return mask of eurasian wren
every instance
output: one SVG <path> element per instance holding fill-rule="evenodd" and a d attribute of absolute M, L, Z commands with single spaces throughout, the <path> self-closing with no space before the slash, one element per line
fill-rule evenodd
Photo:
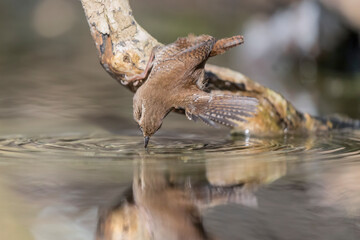
<path fill-rule="evenodd" d="M 216 123 L 231 127 L 236 127 L 235 121 L 244 121 L 255 113 L 258 102 L 256 98 L 244 97 L 230 94 L 210 93 L 203 91 L 205 84 L 205 73 L 204 66 L 209 57 L 215 56 L 223 53 L 230 48 L 243 43 L 243 36 L 238 36 L 217 40 L 211 36 L 205 35 L 197 36 L 189 35 L 188 37 L 180 38 L 168 45 L 154 48 L 146 68 L 143 73 L 127 79 L 127 81 L 137 81 L 146 80 L 143 84 L 137 91 L 133 99 L 133 112 L 135 121 L 139 124 L 145 139 L 145 146 L 146 148 L 150 137 L 161 127 L 163 120 L 169 112 L 175 109 L 182 109 L 190 120 L 195 120 L 200 119 L 213 127 Z"/>

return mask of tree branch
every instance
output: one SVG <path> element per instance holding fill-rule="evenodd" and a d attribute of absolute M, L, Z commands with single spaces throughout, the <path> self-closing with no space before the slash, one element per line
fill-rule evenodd
<path fill-rule="evenodd" d="M 81 0 L 89 25 L 91 33 L 96 45 L 101 64 L 110 75 L 120 83 L 132 91 L 135 92 L 140 85 L 127 84 L 124 80 L 125 76 L 131 76 L 142 72 L 144 69 L 150 55 L 152 48 L 161 44 L 143 29 L 134 19 L 128 0 Z M 291 103 L 290 103 L 279 94 L 251 80 L 240 73 L 224 68 L 208 64 L 205 67 L 209 82 L 208 91 L 213 91 L 230 92 L 233 94 L 255 97 L 259 100 L 260 104 L 257 115 L 248 122 L 241 123 L 239 127 L 233 130 L 233 133 L 243 132 L 248 130 L 252 133 L 259 134 L 277 134 L 289 131 L 302 131 L 306 132 L 331 129 L 333 126 L 332 122 L 328 120 L 321 121 L 306 114 L 301 113 L 295 109 Z"/>

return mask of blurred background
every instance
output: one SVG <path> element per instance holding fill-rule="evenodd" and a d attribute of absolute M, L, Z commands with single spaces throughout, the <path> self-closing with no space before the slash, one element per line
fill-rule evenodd
<path fill-rule="evenodd" d="M 245 44 L 221 56 L 213 58 L 210 62 L 242 72 L 258 82 L 282 94 L 300 110 L 317 115 L 327 115 L 336 113 L 354 118 L 360 118 L 360 2 L 356 0 L 242 0 L 181 0 L 134 0 L 130 2 L 136 19 L 146 30 L 163 43 L 170 43 L 180 36 L 185 36 L 189 33 L 200 34 L 209 34 L 219 38 L 240 34 L 245 35 Z M 100 66 L 80 1 L 72 0 L 42 0 L 24 1 L 2 0 L 0 4 L 0 134 L 29 134 L 79 132 L 100 132 L 104 131 L 121 132 L 137 128 L 132 119 L 132 94 L 113 80 Z M 171 116 L 177 121 L 165 120 L 164 128 L 170 128 L 180 124 L 191 124 L 184 117 Z"/>

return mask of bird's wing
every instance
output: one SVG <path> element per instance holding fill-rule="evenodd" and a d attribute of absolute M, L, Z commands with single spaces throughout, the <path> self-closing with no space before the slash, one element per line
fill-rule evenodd
<path fill-rule="evenodd" d="M 213 94 L 195 94 L 191 96 L 190 103 L 186 106 L 185 110 L 186 116 L 191 120 L 195 120 L 200 119 L 209 125 L 216 126 L 216 123 L 224 125 L 230 127 L 237 127 L 240 122 L 246 122 L 248 118 L 252 117 L 256 112 L 258 101 L 256 98 L 246 97 L 228 94 Z"/>

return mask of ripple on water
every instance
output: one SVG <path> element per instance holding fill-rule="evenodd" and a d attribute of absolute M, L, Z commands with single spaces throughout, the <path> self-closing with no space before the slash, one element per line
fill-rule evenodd
<path fill-rule="evenodd" d="M 335 160 L 341 158 L 345 158 L 358 160 L 360 152 L 360 133 L 340 133 L 315 136 L 291 136 L 272 138 L 268 138 L 242 137 L 210 140 L 203 136 L 199 136 L 191 134 L 175 136 L 157 136 L 153 138 L 150 147 L 146 152 L 156 158 L 163 159 L 170 159 L 177 156 L 186 157 L 196 160 L 205 153 L 208 161 L 209 159 L 249 157 L 259 156 L 269 158 L 281 156 L 296 156 L 303 155 L 311 158 L 331 160 Z M 106 158 L 128 158 L 145 152 L 141 138 L 137 136 L 108 135 L 96 136 L 89 135 L 87 136 L 59 136 L 31 137 L 33 138 L 22 137 L 4 138 L 0 139 L 0 156 L 10 158 L 39 157 L 39 155 L 50 156 L 66 156 Z"/>

